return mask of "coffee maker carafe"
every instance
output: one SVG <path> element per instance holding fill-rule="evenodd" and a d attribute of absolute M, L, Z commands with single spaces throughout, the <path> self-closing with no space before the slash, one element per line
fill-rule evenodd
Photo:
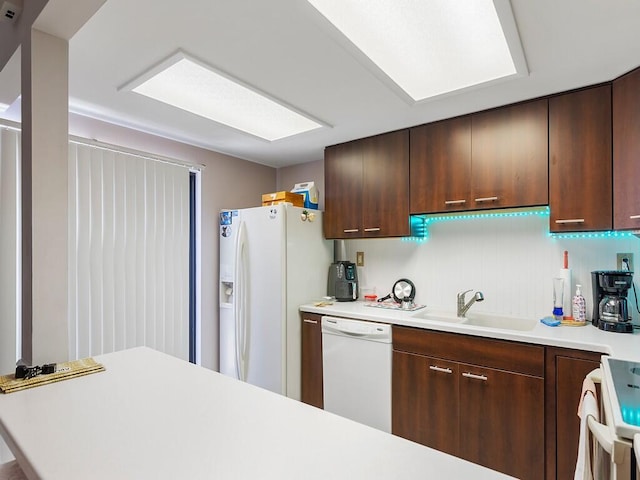
<path fill-rule="evenodd" d="M 592 320 L 592 324 L 602 330 L 623 333 L 633 333 L 633 327 L 628 309 L 627 298 L 627 292 L 632 285 L 633 273 L 629 271 L 624 270 L 620 271 L 592 271 L 592 282 L 594 311 Z"/>

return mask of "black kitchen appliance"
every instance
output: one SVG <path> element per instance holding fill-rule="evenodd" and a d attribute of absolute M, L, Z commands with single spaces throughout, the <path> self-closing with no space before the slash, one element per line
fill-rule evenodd
<path fill-rule="evenodd" d="M 327 296 L 332 297 L 341 302 L 358 300 L 359 287 L 358 282 L 356 265 L 347 260 L 346 244 L 344 240 L 334 240 L 334 262 L 329 266 L 327 285 Z"/>
<path fill-rule="evenodd" d="M 592 324 L 602 330 L 621 333 L 633 333 L 633 327 L 628 309 L 627 297 L 627 293 L 633 282 L 633 272 L 625 270 L 618 270 L 614 271 L 595 271 L 591 272 L 592 278 L 593 302 L 594 309 L 593 311 Z"/>
<path fill-rule="evenodd" d="M 340 260 L 333 263 L 329 266 L 327 293 L 330 296 L 335 297 L 336 301 L 344 302 L 345 301 L 354 301 L 358 299 L 358 282 L 356 265 L 349 261 Z"/>

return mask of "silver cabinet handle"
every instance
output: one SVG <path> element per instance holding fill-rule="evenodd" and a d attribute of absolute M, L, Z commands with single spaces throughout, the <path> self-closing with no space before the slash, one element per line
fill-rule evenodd
<path fill-rule="evenodd" d="M 479 375 L 468 372 L 463 372 L 462 375 L 464 377 L 478 380 L 487 381 L 488 377 L 484 375 Z"/>
<path fill-rule="evenodd" d="M 308 318 L 303 318 L 303 322 L 311 324 L 317 324 L 318 322 L 317 320 L 307 319 Z"/>
<path fill-rule="evenodd" d="M 578 218 L 576 219 L 564 219 L 556 220 L 555 223 L 558 224 L 565 224 L 584 223 L 586 219 L 582 219 Z"/>
<path fill-rule="evenodd" d="M 460 200 L 447 200 L 444 202 L 446 206 L 447 205 L 454 205 L 467 203 L 466 202 L 465 198 Z"/>
<path fill-rule="evenodd" d="M 434 365 L 430 365 L 429 368 L 434 371 L 450 374 L 452 374 L 452 370 L 450 368 L 446 368 L 440 367 Z"/>
<path fill-rule="evenodd" d="M 632 215 L 628 218 L 633 219 L 640 219 L 640 215 Z"/>
<path fill-rule="evenodd" d="M 490 196 L 492 197 L 485 197 L 477 198 L 476 197 L 475 202 L 480 202 L 478 203 L 484 202 L 497 201 L 499 197 L 495 196 Z"/>
<path fill-rule="evenodd" d="M 374 227 L 370 228 L 365 228 L 364 231 L 367 232 L 376 232 L 381 230 L 381 228 L 379 227 Z"/>
<path fill-rule="evenodd" d="M 345 229 L 344 228 L 343 233 L 354 233 L 359 231 L 359 229 L 355 228 L 357 229 Z"/>

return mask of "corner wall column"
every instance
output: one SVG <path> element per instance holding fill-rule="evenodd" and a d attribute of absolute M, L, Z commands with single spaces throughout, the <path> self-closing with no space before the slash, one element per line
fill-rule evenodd
<path fill-rule="evenodd" d="M 22 259 L 22 358 L 33 364 L 67 361 L 68 355 L 68 41 L 33 29 L 29 39 L 22 44 Z"/>

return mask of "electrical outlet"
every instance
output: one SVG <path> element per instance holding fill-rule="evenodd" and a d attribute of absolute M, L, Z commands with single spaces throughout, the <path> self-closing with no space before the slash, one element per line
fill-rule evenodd
<path fill-rule="evenodd" d="M 364 252 L 357 252 L 356 255 L 356 265 L 360 267 L 364 267 Z"/>
<path fill-rule="evenodd" d="M 628 271 L 634 271 L 633 253 L 617 253 L 617 270 L 626 270 L 628 266 Z M 624 259 L 628 259 L 628 265 L 624 260 Z"/>

